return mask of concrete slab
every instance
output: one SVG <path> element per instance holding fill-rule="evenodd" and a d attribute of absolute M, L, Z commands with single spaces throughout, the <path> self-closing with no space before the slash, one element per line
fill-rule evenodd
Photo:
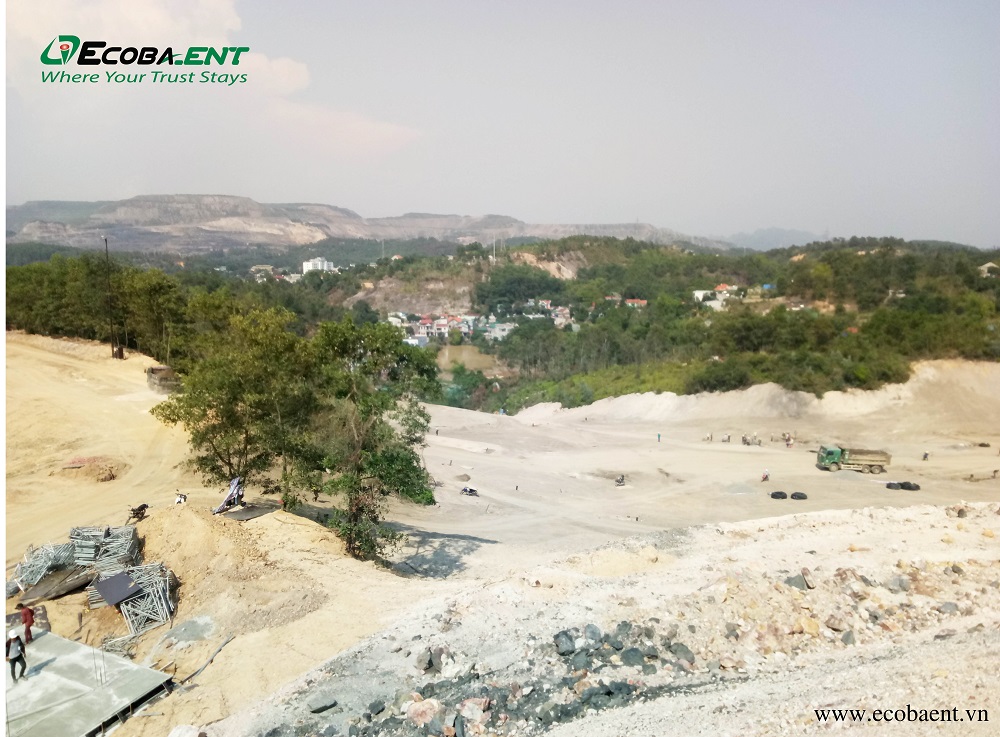
<path fill-rule="evenodd" d="M 11 737 L 81 737 L 90 734 L 120 714 L 125 714 L 162 690 L 170 676 L 155 670 L 136 665 L 126 659 L 60 637 L 49 632 L 39 632 L 27 649 L 27 680 L 12 681 L 9 668 L 5 671 L 8 733 Z"/>

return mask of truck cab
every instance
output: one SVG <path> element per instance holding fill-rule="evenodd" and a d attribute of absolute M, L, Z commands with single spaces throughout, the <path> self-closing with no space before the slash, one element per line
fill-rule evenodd
<path fill-rule="evenodd" d="M 828 468 L 833 464 L 841 464 L 843 450 L 837 446 L 821 446 L 817 453 L 817 464 L 822 468 Z"/>

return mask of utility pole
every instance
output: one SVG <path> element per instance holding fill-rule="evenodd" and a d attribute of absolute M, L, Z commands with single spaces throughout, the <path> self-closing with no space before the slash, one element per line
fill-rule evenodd
<path fill-rule="evenodd" d="M 108 243 L 108 239 L 105 235 L 103 239 L 105 243 L 106 259 L 107 293 L 109 324 L 109 328 L 112 352 L 112 358 L 119 358 L 118 353 L 113 318 L 112 297 L 111 266 Z"/>

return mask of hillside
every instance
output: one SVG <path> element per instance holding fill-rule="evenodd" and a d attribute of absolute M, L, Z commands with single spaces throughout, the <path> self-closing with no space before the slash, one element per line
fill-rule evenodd
<path fill-rule="evenodd" d="M 552 239 L 581 234 L 633 238 L 660 244 L 688 243 L 700 246 L 726 248 L 723 242 L 688 235 L 647 224 L 531 224 L 503 215 L 474 216 L 447 214 L 409 213 L 399 216 L 367 219 L 352 211 L 331 205 L 298 203 L 263 204 L 244 197 L 216 195 L 148 195 L 115 202 L 32 202 L 7 208 L 8 243 L 38 242 L 79 247 L 96 247 L 106 235 L 113 250 L 194 252 L 222 248 L 238 248 L 253 244 L 279 247 L 308 244 L 327 238 L 404 240 L 418 238 L 433 238 L 465 243 L 524 238 Z"/>
<path fill-rule="evenodd" d="M 434 406 L 424 459 L 438 482 L 436 507 L 393 503 L 389 519 L 408 538 L 387 569 L 348 559 L 333 532 L 314 521 L 337 501 L 327 496 L 290 514 L 253 488 L 246 499 L 266 514 L 244 522 L 210 516 L 222 490 L 204 487 L 183 463 L 188 451 L 183 433 L 156 423 L 147 410 L 161 398 L 146 388 L 142 355 L 115 362 L 101 344 L 7 334 L 7 563 L 12 565 L 29 545 L 62 540 L 72 525 L 121 524 L 131 504 L 152 505 L 139 527 L 149 559 L 164 560 L 182 581 L 173 629 L 159 628 L 142 637 L 137 658 L 183 678 L 203 665 L 230 634 L 234 637 L 200 675 L 116 730 L 123 737 L 162 737 L 181 725 L 197 725 L 210 736 L 349 734 L 352 723 L 374 735 L 415 735 L 420 712 L 444 721 L 461 711 L 466 734 L 638 735 L 827 733 L 814 708 L 985 708 L 994 721 L 1000 698 L 992 668 L 1000 654 L 1000 581 L 996 537 L 1000 533 L 997 417 L 1000 365 L 959 361 L 922 362 L 909 383 L 817 399 L 768 386 L 704 397 L 628 396 L 569 411 L 545 404 L 511 417 Z M 84 594 L 45 604 L 55 633 L 94 644 L 125 627 L 113 610 L 86 611 Z M 882 476 L 821 472 L 812 465 L 817 444 L 830 439 L 885 448 L 894 455 L 890 472 Z M 67 460 L 98 457 L 118 469 L 117 479 L 101 482 Z M 718 442 L 723 433 L 758 432 L 760 448 Z M 44 666 L 32 663 L 31 688 L 48 688 Z M 993 723 L 964 723 L 962 734 L 986 737 Z M 805 501 L 771 499 L 769 490 L 806 491 Z M 340 702 L 319 715 L 306 702 L 326 696 Z M 918 491 L 890 490 L 886 480 L 918 481 Z M 768 439 L 786 430 L 796 433 L 795 448 Z M 901 725 L 871 725 L 870 734 L 898 735 Z M 905 734 L 931 734 L 930 725 L 909 724 Z M 463 484 L 477 487 L 478 499 L 458 494 Z M 175 488 L 188 495 L 188 505 L 174 505 Z"/>

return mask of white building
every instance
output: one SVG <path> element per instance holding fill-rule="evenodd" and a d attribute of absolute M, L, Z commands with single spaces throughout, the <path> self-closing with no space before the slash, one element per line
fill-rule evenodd
<path fill-rule="evenodd" d="M 725 303 L 729 295 L 725 292 L 718 292 L 714 290 L 694 290 L 692 294 L 695 301 L 700 304 L 716 311 L 724 309 Z"/>
<path fill-rule="evenodd" d="M 310 272 L 308 271 L 317 270 L 323 272 L 337 272 L 340 270 L 333 263 L 320 257 L 311 259 L 302 263 L 302 273 L 304 274 Z"/>

